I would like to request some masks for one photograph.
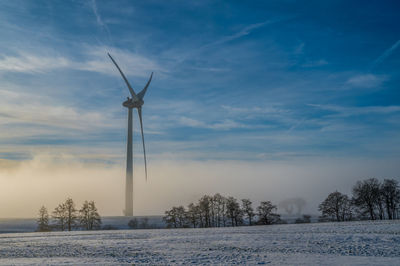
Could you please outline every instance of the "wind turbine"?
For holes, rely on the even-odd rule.
[[[127,97],[127,101],[124,101],[122,105],[128,109],[128,126],[127,149],[126,178],[125,205],[125,216],[133,216],[133,163],[132,140],[132,109],[137,108],[140,123],[142,140],[143,146],[144,157],[145,171],[145,177],[147,182],[147,167],[145,146],[144,139],[143,129],[142,114],[142,106],[144,103],[143,99],[149,85],[152,79],[153,71],[148,81],[143,90],[136,94],[127,79],[118,65],[108,52],[108,55],[119,71],[127,86],[131,94],[132,98]]]

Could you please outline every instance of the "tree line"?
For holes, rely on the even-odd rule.
[[[36,231],[50,231],[55,230],[64,231],[66,230],[71,231],[72,229],[93,230],[100,229],[101,225],[101,218],[98,212],[94,201],[85,201],[80,209],[76,209],[75,203],[71,198],[67,198],[65,202],[61,203],[55,208],[50,216],[46,207],[42,206],[39,211],[39,217],[37,221],[38,226]]]
[[[197,203],[190,203],[186,208],[183,206],[173,207],[169,210],[165,211],[165,215],[163,219],[166,223],[168,228],[186,228],[190,227],[195,228],[236,226],[260,224],[266,224],[283,223],[279,215],[275,213],[278,208],[269,201],[262,201],[255,211],[252,206],[252,202],[248,199],[242,199],[240,203],[233,197],[224,197],[218,193],[213,196],[205,195],[199,199]]]
[[[131,219],[128,223],[128,227],[131,229],[152,229],[157,228],[153,225],[150,225],[149,223],[149,219],[148,217],[144,217],[140,219],[136,218]]]
[[[326,199],[319,205],[319,211],[321,211],[320,221],[344,221],[359,220],[396,219],[400,219],[400,190],[398,182],[393,179],[385,179],[381,182],[375,178],[371,178],[366,180],[357,182],[352,189],[352,196],[350,197],[337,191],[330,193]]]
[[[268,201],[262,201],[255,210],[250,199],[243,199],[239,201],[233,197],[225,197],[218,193],[212,196],[208,195],[203,196],[195,203],[190,203],[186,208],[183,206],[173,207],[165,212],[164,220],[168,228],[197,228],[239,226],[248,225],[286,223],[276,212],[277,206]],[[384,179],[382,182],[375,178],[356,182],[352,189],[351,197],[337,191],[330,193],[324,201],[320,203],[318,208],[321,213],[318,221],[335,221],[400,219],[400,189],[398,181],[394,179]],[[64,202],[59,204],[50,216],[45,206],[40,207],[37,231],[68,230],[78,229],[85,230],[101,229],[101,218],[93,201],[85,201],[80,209],[76,209],[73,199],[69,198]],[[146,228],[154,228],[148,222],[148,217],[141,220],[135,218],[129,221],[128,226],[133,229]],[[312,218],[308,215],[303,215],[303,218],[298,218],[294,223],[310,223]],[[111,225],[109,229],[115,229]]]

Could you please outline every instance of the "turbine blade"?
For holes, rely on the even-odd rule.
[[[143,147],[144,156],[145,172],[146,182],[147,180],[147,169],[146,154],[144,138],[143,130],[142,113],[141,107],[138,107],[138,112],[140,123],[142,139]]]
[[[129,90],[131,94],[134,99],[137,99],[137,97],[133,89],[127,79],[118,65],[109,53],[107,53],[110,58],[115,65],[119,71],[125,82],[128,87]]]
[[[137,94],[138,98],[142,100],[147,90],[148,86],[149,86],[152,79],[153,73],[154,72],[152,72],[150,77],[147,83],[142,91],[141,91]]]

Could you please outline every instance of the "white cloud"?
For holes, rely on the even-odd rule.
[[[362,75],[357,75],[352,77],[348,79],[347,84],[354,87],[367,88],[372,88],[379,87],[383,82],[387,80],[387,76],[381,76],[370,74],[366,74]]]

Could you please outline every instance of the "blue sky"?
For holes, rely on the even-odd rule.
[[[0,158],[7,160],[31,160],[37,153],[72,154],[83,161],[104,163],[124,167],[127,111],[121,105],[129,93],[119,74],[105,53],[111,53],[125,73],[136,91],[141,90],[153,70],[154,77],[145,99],[144,124],[150,167],[152,162],[165,160],[258,162],[265,163],[273,161],[288,163],[302,159],[311,164],[316,157],[331,160],[387,160],[398,174],[397,161],[400,154],[400,95],[399,91],[400,77],[400,4],[395,1],[231,1],[0,1]],[[135,130],[136,161],[141,164],[141,143]]]

